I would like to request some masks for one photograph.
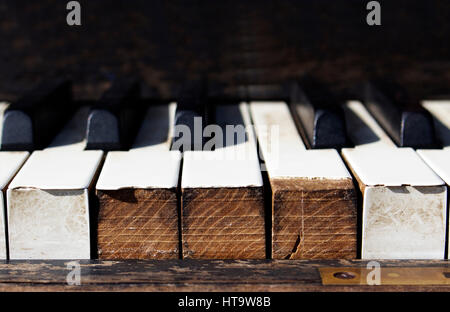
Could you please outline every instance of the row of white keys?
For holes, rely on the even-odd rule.
[[[179,244],[177,198],[177,192],[181,155],[179,151],[171,151],[170,147],[173,137],[173,128],[175,116],[176,104],[172,103],[168,105],[153,106],[148,109],[144,122],[130,151],[116,151],[108,153],[100,176],[96,186],[96,190],[99,201],[98,236],[98,254],[100,259],[133,258],[154,258],[163,259],[179,257]],[[133,200],[127,200],[128,197],[133,197]]]
[[[272,189],[272,257],[276,259],[339,258],[356,258],[357,221],[356,216],[356,197],[351,177],[337,151],[333,149],[307,150],[298,132],[286,103],[282,102],[251,102],[250,107],[253,121]]]
[[[444,183],[424,164],[413,150],[406,148],[397,148],[360,103],[352,102],[346,105],[346,118],[355,148],[343,150],[343,156],[356,177],[363,193],[363,217],[362,258],[405,258],[442,259],[445,248],[446,202],[447,195]],[[55,142],[47,150],[34,152],[8,188],[8,214],[10,259],[45,259],[90,258],[89,193],[101,163],[103,151],[83,151],[83,144],[74,139],[80,128],[72,125],[69,130],[72,134],[60,135],[65,140],[71,138],[71,143]],[[109,191],[124,188],[150,189],[155,188],[176,188],[180,161],[178,152],[168,152],[170,141],[166,133],[164,139],[157,134],[144,137],[162,127],[146,122],[143,127],[150,127],[139,135],[131,152],[113,152],[108,155],[97,189]],[[342,161],[334,156],[335,151],[307,151],[301,141],[295,144],[281,140],[279,154],[271,154],[270,142],[264,146],[264,133],[258,130],[258,124],[268,124],[268,120],[257,122],[258,109],[253,108],[262,103],[252,103],[252,113],[270,177],[275,179],[312,178],[346,179],[350,178],[341,165]],[[218,161],[189,164],[197,152],[187,152],[184,188],[221,187],[226,186],[218,180],[230,181],[231,172],[218,172]],[[441,150],[422,150],[418,151],[431,168],[449,184],[448,147]],[[0,167],[0,178],[4,188],[27,157],[27,153],[18,153],[1,152],[0,157],[9,157],[13,163]],[[433,109],[425,105],[446,127],[437,128],[443,143],[447,142],[448,124],[448,106]],[[155,172],[170,172],[165,183],[155,180]],[[209,174],[216,171],[218,177],[216,181],[209,182]],[[195,179],[196,175],[204,172],[205,179]],[[255,184],[243,182],[236,187]],[[145,174],[141,174],[146,166],[149,171]],[[251,177],[257,170],[250,169]],[[273,115],[278,114],[279,110],[274,110]],[[206,156],[209,152],[198,152]],[[155,114],[149,110],[148,116]],[[0,254],[2,244],[0,239]]]
[[[103,151],[85,151],[86,114],[90,111],[82,108],[54,140],[46,150],[33,152],[26,164],[8,188],[9,240],[11,259],[89,259],[91,255],[91,231],[96,230],[90,228],[90,217],[95,217],[89,209],[89,200],[103,156]],[[137,136],[134,152],[115,152],[108,155],[106,166],[99,183],[99,188],[109,190],[130,187],[134,188],[145,187],[161,187],[165,181],[156,181],[160,176],[167,177],[167,188],[176,186],[178,178],[179,155],[175,152],[171,153],[173,157],[167,157],[168,150],[167,133],[163,139],[160,131],[173,123],[157,114],[158,110],[165,109],[167,115],[173,115],[175,107],[173,103],[168,111],[168,106],[150,109],[148,113],[152,120],[143,124],[141,133]],[[155,174],[155,170],[159,170],[161,174]],[[162,128],[161,121],[166,123]]]
[[[360,102],[350,102],[345,105],[345,110],[348,133],[356,147],[342,150],[342,154],[357,180],[363,196],[362,229],[362,259],[443,259],[445,251],[446,227],[446,207],[447,191],[443,181],[427,166],[412,148],[398,148],[385,133]]]

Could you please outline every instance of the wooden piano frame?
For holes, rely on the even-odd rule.
[[[99,292],[112,291],[179,292],[183,291],[218,292],[338,292],[342,291],[363,292],[450,291],[450,263],[446,260],[389,260],[379,261],[382,270],[388,270],[386,285],[383,285],[383,277],[380,285],[366,285],[363,279],[352,281],[347,274],[366,268],[368,261],[358,260],[130,260],[114,261],[80,260],[80,285],[68,285],[66,278],[71,269],[67,266],[68,260],[56,261],[9,261],[0,264],[0,291],[54,291],[58,292],[71,291],[80,291]],[[347,275],[340,284],[331,281],[325,277],[326,273],[343,272]],[[406,272],[412,272],[411,276],[398,277]],[[398,278],[398,285],[392,282],[392,278]]]

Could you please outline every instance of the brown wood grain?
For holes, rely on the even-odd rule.
[[[264,259],[266,255],[265,246],[265,233],[264,210],[263,192],[261,187],[244,187],[240,188],[189,188],[183,189],[182,198],[182,248],[183,258],[208,259]]]
[[[402,285],[380,285],[376,286],[356,285],[322,285],[319,269],[324,267],[363,268],[367,266],[368,261],[356,260],[211,260],[135,260],[115,261],[85,260],[80,262],[80,285],[68,286],[66,278],[72,267],[67,266],[68,261],[18,261],[0,262],[0,291],[147,291],[151,292],[160,291],[209,291],[214,292],[237,291],[261,292],[350,291],[372,292],[399,291],[450,291],[450,285]],[[418,268],[425,267],[439,267],[448,269],[449,260],[383,260],[379,260],[381,268],[410,267]]]
[[[113,191],[97,190],[99,202],[99,209],[97,233],[98,237],[97,247],[99,259],[174,259],[179,258],[179,237],[178,226],[177,195],[175,189],[122,189]]]
[[[272,210],[273,215],[272,234],[272,259],[355,259],[357,255],[357,217],[356,194],[351,180],[336,180],[322,179],[318,180],[296,179],[272,179],[270,182],[272,190]]]

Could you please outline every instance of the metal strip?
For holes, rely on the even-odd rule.
[[[319,268],[320,273],[323,285],[450,285],[450,266],[448,267],[375,267],[372,269],[364,267],[329,267]]]

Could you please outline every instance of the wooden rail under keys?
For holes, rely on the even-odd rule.
[[[137,260],[115,261],[84,260],[75,262],[66,261],[13,261],[0,263],[0,291],[157,291],[162,291],[255,292],[310,292],[359,291],[364,292],[385,291],[450,291],[450,263],[446,260],[414,260],[380,260],[380,285],[367,285],[367,274],[374,271],[374,266],[368,268],[369,262],[360,260],[181,260]],[[68,285],[68,277],[75,267],[79,262],[80,285]]]

